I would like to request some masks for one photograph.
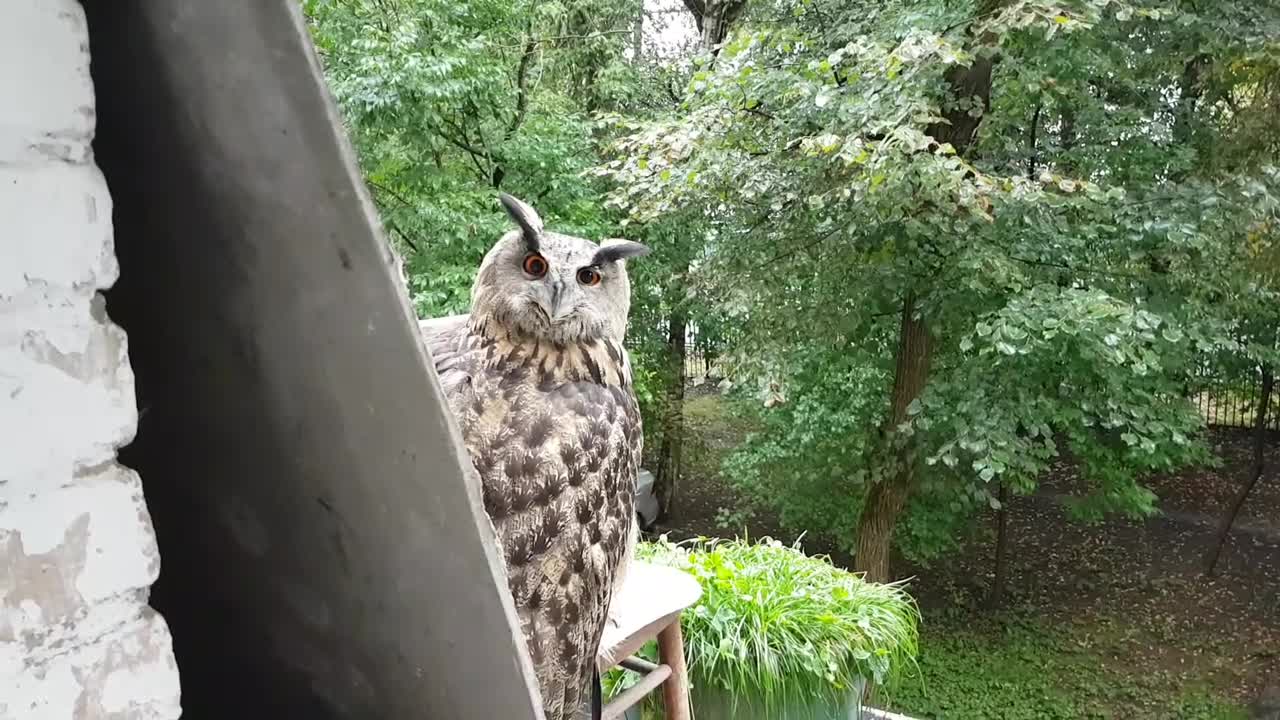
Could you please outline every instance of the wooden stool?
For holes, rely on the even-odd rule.
[[[696,580],[681,570],[633,560],[627,571],[627,575],[611,606],[598,657],[598,666],[602,673],[618,665],[643,675],[639,682],[616,697],[603,708],[602,720],[616,720],[656,688],[662,687],[666,720],[690,720],[688,681],[680,625],[681,612],[697,602],[701,595],[701,589]],[[659,664],[655,665],[633,655],[647,642],[656,637],[659,651]]]

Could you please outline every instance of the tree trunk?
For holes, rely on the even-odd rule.
[[[632,63],[638,65],[642,58],[644,42],[644,28],[645,12],[644,3],[640,3],[634,20],[632,38]]]
[[[1077,109],[1073,106],[1068,106],[1062,110],[1059,126],[1059,132],[1061,156],[1057,160],[1057,164],[1064,174],[1070,175],[1076,173],[1076,166],[1071,154],[1076,146],[1078,138],[1076,129]]]
[[[1205,564],[1205,574],[1211,576],[1216,573],[1216,567],[1232,527],[1240,511],[1265,470],[1265,454],[1268,431],[1267,424],[1267,416],[1274,387],[1274,370],[1270,364],[1262,364],[1262,384],[1254,430],[1254,454],[1249,476],[1234,499],[1221,521],[1215,541],[1206,555]]]
[[[944,74],[952,101],[967,98],[977,98],[982,112],[972,115],[968,109],[957,105],[949,107],[944,112],[945,122],[932,123],[925,132],[939,143],[950,143],[958,155],[965,156],[976,136],[977,130],[989,107],[994,59],[988,56],[981,56],[974,59],[969,66],[954,66]]]
[[[1002,481],[999,485],[997,498],[999,505],[996,516],[996,538],[993,582],[986,600],[987,610],[995,610],[1000,606],[1005,592],[1007,556],[1007,485]],[[1027,174],[1028,180],[1035,181],[1039,159],[1037,139],[1043,108],[1043,101],[1039,101],[1036,106],[1031,119],[1028,134],[1028,151]]]
[[[866,573],[865,578],[878,583],[890,580],[889,557],[894,526],[912,490],[915,475],[914,444],[908,439],[893,450],[896,456],[891,476],[870,486],[859,521],[854,560],[855,570]],[[907,407],[922,393],[928,380],[931,346],[925,319],[914,317],[917,310],[914,294],[908,292],[904,299],[890,411],[884,435],[892,443],[897,427],[907,419]],[[983,112],[974,114],[955,103],[944,111],[945,121],[930,125],[926,132],[939,143],[949,143],[962,157],[970,147],[989,104],[993,58],[980,55],[968,67],[958,66],[946,71],[945,76],[952,99],[977,98]],[[993,8],[1000,0],[989,0]]]
[[[1185,62],[1179,84],[1179,98],[1173,110],[1174,120],[1172,131],[1173,144],[1180,146],[1186,144],[1191,138],[1196,109],[1204,90],[1203,77],[1210,68],[1212,57],[1201,52]]]
[[[924,318],[916,316],[917,310],[914,294],[908,293],[903,301],[899,340],[889,414],[884,429],[884,436],[893,447],[894,458],[892,474],[870,486],[859,521],[854,560],[854,571],[865,573],[866,580],[874,582],[890,581],[889,558],[894,526],[910,494],[915,478],[914,444],[908,440],[895,444],[898,426],[908,419],[908,408],[922,393],[928,380],[931,352],[930,336]]]
[[[999,507],[997,511],[996,522],[996,539],[993,583],[987,601],[987,606],[990,611],[1000,608],[1005,592],[1007,572],[1007,547],[1008,543],[1007,522],[1007,485],[1001,481],[998,492]]]
[[[702,48],[715,55],[718,51],[718,47],[726,38],[730,29],[746,8],[747,0],[684,0],[685,7],[693,14],[697,29],[700,35]]]
[[[882,583],[890,581],[890,555],[894,528],[909,495],[913,474],[910,469],[902,469],[890,480],[877,483],[870,488],[860,517],[854,559],[854,571],[862,573],[867,581]]]
[[[667,345],[671,379],[664,405],[664,417],[654,489],[658,504],[658,521],[667,522],[671,517],[680,474],[684,435],[684,418],[683,414],[686,378],[686,334],[688,320],[684,309],[678,306],[670,314]],[[740,17],[748,0],[684,0],[685,6],[693,15],[700,34],[703,47],[715,55],[733,23]],[[683,268],[673,276],[677,279],[670,291],[682,294],[683,288],[678,281],[688,273],[688,261],[686,258]]]
[[[670,380],[664,401],[662,430],[659,451],[659,464],[654,477],[654,491],[659,505],[657,517],[658,521],[665,522],[670,518],[680,474],[684,434],[684,422],[683,411],[685,390],[686,342],[686,331],[687,321],[683,310],[675,310],[669,319],[667,346]]]

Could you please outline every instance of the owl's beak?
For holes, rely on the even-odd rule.
[[[548,316],[553,324],[567,317],[570,312],[571,308],[565,301],[565,284],[558,280],[551,285],[551,297],[550,306],[548,309]]]

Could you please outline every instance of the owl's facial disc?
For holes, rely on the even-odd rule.
[[[646,254],[649,249],[641,244],[609,238],[598,244],[583,238],[548,232],[533,209],[513,197],[501,195],[502,204],[519,229],[504,235],[487,253],[473,288],[472,317],[483,318],[512,334],[543,339],[564,344],[608,337],[620,340],[624,337],[630,302],[630,287],[625,260]]]

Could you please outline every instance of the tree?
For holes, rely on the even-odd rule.
[[[1243,58],[1274,51],[1256,27],[1276,20],[1250,3],[1221,3],[1210,13],[1124,2],[777,2],[753,6],[715,61],[694,72],[687,106],[620,139],[606,173],[618,183],[616,196],[638,220],[691,212],[711,223],[709,257],[696,278],[744,335],[734,359],[737,375],[787,385],[789,404],[762,413],[765,429],[731,463],[731,475],[760,501],[779,507],[785,520],[830,533],[854,550],[856,566],[873,579],[889,579],[890,539],[918,557],[930,557],[956,541],[979,506],[1001,506],[992,484],[1009,493],[1028,493],[1064,443],[1080,463],[1090,490],[1067,508],[1084,520],[1114,511],[1139,516],[1153,512],[1154,496],[1139,483],[1145,474],[1205,459],[1200,419],[1180,391],[1198,355],[1227,348],[1226,319],[1213,309],[1199,267],[1239,238],[1244,201],[1223,165],[1244,107],[1232,115],[1218,79]]]
[[[1280,219],[1275,193],[1280,187],[1279,178],[1272,169],[1266,182],[1252,183],[1245,191],[1253,219],[1229,270],[1214,286],[1226,290],[1227,298],[1220,298],[1219,306],[1241,340],[1227,352],[1226,365],[1243,371],[1240,375],[1259,378],[1259,391],[1253,417],[1253,457],[1246,476],[1232,501],[1224,511],[1213,541],[1205,555],[1205,574],[1212,576],[1217,572],[1217,566],[1235,521],[1265,472],[1266,450],[1275,416],[1275,370],[1280,359],[1280,243],[1274,233]]]
[[[694,316],[690,295],[684,281],[697,257],[703,249],[702,238],[696,231],[703,223],[697,213],[685,212],[662,218],[649,218],[648,225],[680,228],[675,232],[659,230],[654,234],[665,240],[658,247],[665,257],[661,264],[666,280],[660,283],[662,302],[665,311],[662,324],[665,328],[664,369],[664,387],[658,418],[656,465],[654,489],[659,504],[658,521],[670,521],[681,473],[685,430],[684,413],[688,329]],[[692,15],[699,33],[698,60],[701,64],[712,64],[731,28],[746,8],[746,0],[683,0]],[[673,101],[683,95],[672,92]]]

